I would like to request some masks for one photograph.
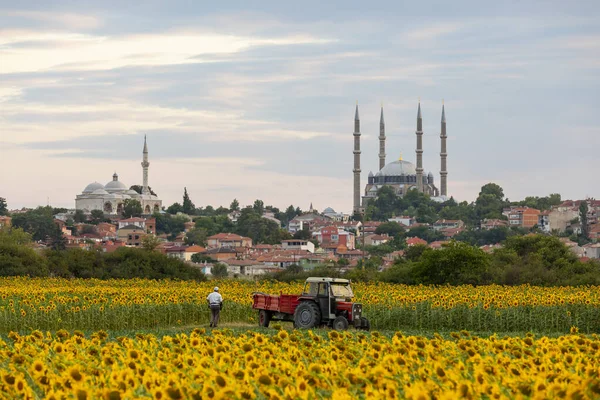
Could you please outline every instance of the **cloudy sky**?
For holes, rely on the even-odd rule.
[[[379,110],[383,102],[386,123],[388,159],[415,160],[415,131],[417,100],[421,98],[424,121],[424,167],[439,179],[439,126],[441,106],[444,98],[448,124],[448,192],[458,200],[474,200],[482,184],[492,181],[501,184],[510,200],[558,192],[565,198],[600,197],[599,176],[600,10],[599,1],[453,1],[425,2],[221,1],[0,1],[0,197],[6,197],[10,208],[47,204],[74,208],[74,198],[91,181],[108,182],[115,170],[126,185],[142,183],[141,154],[145,133],[150,151],[150,184],[167,205],[180,200],[185,185],[196,205],[228,205],[234,197],[245,205],[257,198],[279,207],[294,206],[352,210],[352,139],[354,108],[358,100],[362,125],[363,183],[370,170],[376,171]]]

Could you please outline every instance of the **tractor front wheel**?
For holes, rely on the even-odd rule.
[[[295,327],[302,329],[311,329],[317,326],[321,323],[321,313],[319,307],[314,302],[308,301],[304,301],[299,304],[296,308],[294,315],[294,323]]]
[[[334,319],[332,326],[334,330],[344,330],[348,329],[349,323],[347,319],[343,316],[339,316]]]
[[[365,317],[360,317],[360,321],[361,321],[359,329],[367,331],[370,331],[370,321]]]
[[[258,322],[259,326],[264,327],[268,327],[271,319],[271,313],[265,310],[259,310],[258,315]]]

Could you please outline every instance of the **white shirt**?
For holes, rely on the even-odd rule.
[[[220,293],[216,292],[211,292],[207,297],[207,299],[210,305],[218,305],[222,303],[223,299]]]

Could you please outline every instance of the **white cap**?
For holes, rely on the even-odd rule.
[[[218,292],[219,290],[218,286],[217,288],[216,286],[214,289],[215,292]]]

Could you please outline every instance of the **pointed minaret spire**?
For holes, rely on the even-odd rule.
[[[448,176],[447,167],[447,154],[446,141],[447,137],[446,130],[446,125],[445,108],[443,103],[442,109],[441,126],[441,131],[440,135],[441,141],[441,150],[440,154],[441,160],[441,166],[440,175],[441,179],[440,188],[440,196],[447,196],[447,174]]]
[[[148,161],[148,151],[147,146],[146,135],[144,136],[143,159],[141,165],[143,168],[143,181],[142,194],[151,194],[148,184],[148,168],[150,164]]]
[[[420,192],[424,192],[423,172],[422,157],[423,152],[422,143],[422,138],[423,134],[422,127],[422,117],[420,103],[420,99],[419,99],[417,119],[417,128],[416,132],[417,140],[417,146],[416,153],[417,163],[416,170],[417,190]]]
[[[385,160],[386,156],[385,149],[385,143],[386,139],[385,132],[385,125],[383,108],[383,104],[382,103],[381,109],[380,122],[379,149],[379,170],[383,169],[385,165]]]
[[[354,129],[354,152],[353,150],[354,157],[354,161],[353,176],[354,180],[353,191],[353,212],[357,213],[360,212],[360,175],[361,171],[360,166],[360,135],[361,137],[360,128],[360,124],[358,108],[358,102],[357,102],[355,114]]]
[[[442,123],[446,123],[445,110],[444,104],[443,103],[442,110],[442,114],[441,121]]]

